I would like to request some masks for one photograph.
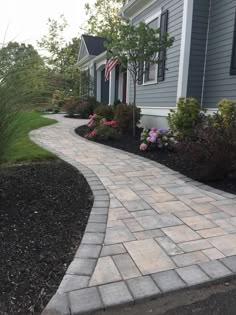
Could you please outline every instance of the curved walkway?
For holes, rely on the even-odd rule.
[[[81,314],[122,304],[133,303],[138,300],[153,297],[171,291],[186,288],[222,278],[232,278],[236,272],[236,196],[212,188],[192,180],[155,162],[125,152],[88,141],[74,134],[75,127],[84,124],[84,121],[64,118],[60,115],[54,115],[59,123],[36,130],[31,133],[32,140],[78,168],[87,179],[93,191],[95,198],[94,204],[82,242],[56,294],[45,309],[44,314],[51,314],[50,311],[57,310],[59,314]]]

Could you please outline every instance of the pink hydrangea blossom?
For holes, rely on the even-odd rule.
[[[115,122],[117,121],[111,120],[113,121],[105,122],[104,121],[104,125],[115,127],[117,123]]]
[[[168,137],[167,136],[163,136],[162,140],[163,138],[163,141],[168,141]]]
[[[146,145],[148,144],[142,143],[140,146],[140,150],[142,151],[146,151],[148,146]]]

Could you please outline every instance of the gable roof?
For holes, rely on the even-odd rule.
[[[83,38],[88,51],[89,55],[96,56],[97,56],[106,51],[106,49],[104,45],[107,40],[106,38],[95,36],[86,35],[82,35]]]

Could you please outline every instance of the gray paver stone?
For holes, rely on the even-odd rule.
[[[227,266],[229,269],[235,273],[236,273],[236,256],[230,256],[232,257],[228,257],[221,259],[221,262],[223,262],[223,264]]]
[[[63,294],[56,293],[52,298],[43,311],[41,315],[70,315],[69,305],[67,295]]]
[[[97,214],[91,214],[89,218],[89,222],[92,223],[106,223],[107,221],[107,215]]]
[[[104,233],[88,233],[86,231],[83,237],[82,242],[84,244],[91,244],[98,245],[103,244],[104,238]]]
[[[123,282],[119,282],[117,283],[113,283],[101,286],[99,286],[99,288],[105,308],[107,308],[118,305],[123,304],[121,305],[133,303],[133,298],[130,293],[125,283]]]
[[[156,296],[161,293],[160,292],[159,288],[155,285],[154,281],[149,276],[145,276],[143,277],[139,277],[134,279],[130,279],[126,281],[129,288],[135,300],[141,300],[146,298],[150,298],[154,296]]]
[[[203,269],[206,274],[213,279],[215,279],[232,276],[233,274],[228,268],[219,261],[217,260],[213,261],[212,261],[199,264],[200,268]]]
[[[171,270],[167,271],[154,274],[152,276],[153,279],[157,285],[163,292],[167,292],[184,288],[186,285],[183,281],[174,270]]]
[[[90,223],[90,221],[87,225],[86,230],[86,232],[100,232],[98,233],[102,232],[102,233],[106,231],[106,224],[104,223]]]
[[[96,264],[96,259],[84,258],[86,259],[76,258],[71,262],[66,272],[66,274],[71,274],[88,275],[92,275],[93,272]]]
[[[198,266],[194,265],[190,266],[189,266],[178,269],[176,271],[183,280],[190,286],[191,286],[203,283],[209,281],[210,279]]]
[[[69,293],[69,297],[71,309],[71,315],[76,315],[87,314],[91,313],[96,310],[100,310],[103,309],[103,305],[98,292],[97,288],[87,288],[82,290],[74,291]]]
[[[76,253],[75,257],[78,258],[97,258],[99,257],[102,246],[100,245],[91,245],[85,244],[84,246],[82,243]]]
[[[120,254],[126,253],[126,250],[122,244],[116,244],[112,245],[104,246],[102,249],[101,255],[99,256],[103,257],[106,256],[110,256]]]
[[[61,283],[58,289],[58,293],[64,293],[76,290],[82,289],[88,287],[89,282],[90,278],[89,276],[74,275],[70,275],[66,274],[63,278]]]
[[[141,274],[138,269],[129,255],[130,254],[121,254],[119,255],[113,256],[113,259],[116,265],[124,280],[127,279],[141,276]]]

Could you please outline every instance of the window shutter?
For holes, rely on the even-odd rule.
[[[232,54],[231,65],[230,74],[232,75],[236,75],[236,14],[235,16],[235,25],[233,39],[233,45]]]
[[[165,67],[166,53],[166,49],[163,49],[159,54],[158,74],[157,81],[159,82],[164,81],[165,77]],[[168,9],[161,14],[160,30],[161,34],[160,33],[161,39],[166,32],[167,34],[168,28]]]
[[[143,83],[143,77],[144,71],[143,67],[144,69],[144,64],[143,62],[139,62],[138,77],[138,85],[142,85]]]

